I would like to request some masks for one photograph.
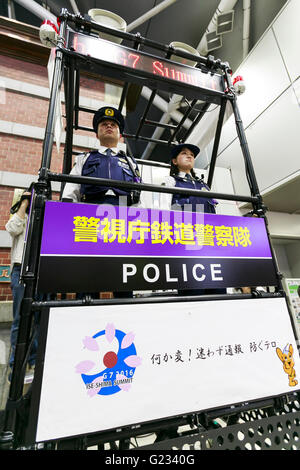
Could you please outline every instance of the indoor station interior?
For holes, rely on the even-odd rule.
[[[300,375],[300,63],[299,0],[5,0],[0,3],[0,391],[0,449],[75,450],[157,450],[267,450],[300,450],[300,410],[298,382]],[[176,299],[177,293],[172,268],[176,253],[165,267],[166,282],[161,288],[155,279],[162,275],[162,258],[170,256],[165,244],[152,257],[147,251],[148,263],[154,270],[143,271],[144,279],[134,288],[134,277],[139,262],[127,257],[126,273],[130,283],[133,299],[118,299],[108,280],[95,303],[90,295],[78,297],[78,292],[95,292],[94,284],[73,290],[46,287],[41,295],[37,292],[49,282],[66,278],[58,245],[65,246],[61,230],[63,223],[50,210],[52,206],[82,207],[85,196],[79,201],[64,199],[63,192],[72,185],[83,186],[80,176],[67,179],[63,175],[75,174],[77,157],[86,152],[96,152],[99,147],[92,114],[102,108],[107,122],[111,116],[120,127],[119,112],[125,120],[125,129],[121,128],[118,149],[124,157],[118,168],[132,171],[131,161],[136,162],[136,181],[142,206],[155,214],[163,209],[161,189],[178,154],[170,153],[172,148],[187,143],[193,151],[194,173],[206,192],[212,192],[215,220],[244,220],[254,224],[265,220],[276,282],[252,284],[245,293],[243,285],[216,284],[218,299]],[[56,415],[68,417],[68,410],[46,408],[50,393],[45,390],[59,365],[50,344],[54,339],[55,311],[73,309],[75,317],[80,309],[112,308],[112,318],[121,320],[121,309],[142,336],[142,327],[134,312],[153,308],[153,321],[163,314],[167,317],[157,328],[158,340],[146,362],[146,347],[137,333],[130,347],[143,350],[142,365],[137,362],[131,387],[111,396],[94,396],[90,387],[86,411],[92,413],[92,404],[99,398],[115,405],[120,422],[115,418],[106,426],[97,428],[96,418],[79,423],[70,418],[68,426],[54,420]],[[284,374],[278,357],[273,361],[289,391],[261,372],[253,389],[253,403],[243,387],[232,398],[224,383],[203,402],[189,391],[182,391],[180,404],[175,384],[189,381],[187,368],[172,383],[176,368],[170,365],[170,388],[173,398],[167,408],[157,406],[160,370],[167,366],[166,349],[175,346],[176,329],[186,331],[179,309],[180,304],[211,304],[213,315],[219,318],[217,305],[248,302],[254,306],[245,308],[239,328],[246,331],[256,310],[254,302],[278,303],[278,312],[271,318],[266,311],[256,345],[264,341],[264,348],[251,353],[265,355],[268,362],[275,336],[287,338],[279,330],[280,321],[293,338],[284,340],[283,348],[293,341],[294,376]],[[27,307],[26,298],[50,320],[41,322],[40,366],[25,364],[34,341],[24,313],[16,348],[17,365],[10,366],[16,300],[11,287],[13,266],[18,266],[27,293],[18,309],[29,308],[31,320],[34,324],[34,306]],[[26,244],[22,245],[22,261],[14,260],[12,254],[16,248],[14,237],[7,228],[19,201],[34,187],[35,199],[30,199],[31,212]],[[156,368],[158,382],[153,384],[154,402],[144,406],[130,401],[139,377],[143,380]],[[110,259],[114,243],[107,243],[107,256],[101,276],[108,279],[118,259],[128,253],[123,238],[119,253]],[[47,240],[39,238],[47,229],[57,241],[57,257],[47,254]],[[88,351],[94,338],[86,341],[80,371],[87,390]],[[80,269],[81,280],[87,279],[93,255],[87,255]],[[52,223],[41,222],[39,203],[47,206]],[[224,308],[227,339],[232,337],[231,313]],[[108,320],[105,335],[120,341],[111,325],[118,320]],[[163,330],[173,304],[175,319],[168,332]],[[264,270],[258,263],[251,275],[263,280]],[[200,281],[200,263],[192,269],[194,280]],[[111,368],[116,355],[113,351],[104,364]],[[211,278],[220,280],[220,271],[211,267]],[[217,342],[213,356],[207,355],[205,364],[217,358]],[[233,382],[239,385],[239,378],[227,366]],[[204,368],[207,383],[215,374]],[[201,69],[202,85],[193,80]],[[77,395],[80,404],[85,403],[81,388]],[[128,397],[127,401],[114,402],[120,395]],[[281,300],[285,303],[285,313],[280,316]],[[80,377],[72,372],[71,385]],[[58,372],[57,384],[67,370]],[[72,336],[72,319],[66,331]],[[138,390],[146,395],[144,382]],[[190,282],[185,270],[182,281]],[[36,271],[28,274],[30,262]],[[64,345],[62,335],[57,340],[58,345]],[[239,295],[239,300],[230,300],[230,296]],[[179,260],[182,245],[177,244]],[[190,320],[196,322],[196,311]],[[156,330],[150,325],[149,335]],[[203,393],[209,395],[208,385]]]

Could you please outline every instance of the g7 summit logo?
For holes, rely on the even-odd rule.
[[[108,323],[105,329],[92,336],[86,336],[83,340],[83,344],[85,351],[90,358],[82,361],[76,365],[75,371],[80,374],[89,396],[92,397],[96,395],[111,395],[123,391],[128,391],[131,387],[136,368],[141,364],[141,358],[137,356],[136,349],[134,343],[134,335],[132,332],[126,333],[115,328],[114,324]]]

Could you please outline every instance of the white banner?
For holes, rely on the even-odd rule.
[[[152,420],[283,394],[297,390],[300,371],[300,361],[286,305],[284,298],[270,299],[252,299],[96,306],[56,308],[50,310],[49,323],[36,438],[36,442],[99,431]]]

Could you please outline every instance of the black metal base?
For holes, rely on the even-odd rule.
[[[16,450],[21,448],[31,450],[85,450],[96,446],[98,450],[122,451],[127,450],[133,451],[140,450],[150,451],[155,450],[162,451],[166,450],[195,452],[201,450],[300,450],[300,402],[298,394],[294,399],[288,403],[284,396],[273,401],[272,405],[253,408],[249,405],[249,409],[245,411],[233,410],[232,415],[228,409],[226,414],[220,409],[220,417],[213,417],[218,414],[216,409],[212,415],[205,413],[175,420],[170,420],[134,429],[121,430],[117,433],[112,432],[78,436],[34,445],[26,448],[21,441],[16,446],[13,433],[8,431],[0,433],[0,450]],[[151,434],[153,444],[139,446],[140,440],[146,433]],[[180,433],[180,426],[185,426],[185,430]]]
[[[157,442],[149,446],[140,447],[141,450],[188,450],[192,451],[201,450],[300,450],[300,409],[299,402],[295,402],[280,411],[275,412],[274,416],[268,416],[268,412],[258,409],[236,416],[238,423],[231,425],[193,434],[194,435],[180,437]],[[285,411],[290,408],[290,412]]]

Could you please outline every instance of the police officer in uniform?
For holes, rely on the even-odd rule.
[[[169,187],[175,187],[187,189],[193,189],[205,191],[209,191],[210,189],[203,180],[198,177],[194,170],[194,161],[200,150],[197,146],[187,143],[183,143],[173,147],[171,151],[171,162],[170,175],[165,178],[162,184]],[[200,196],[193,196],[178,194],[173,194],[161,193],[160,198],[160,208],[168,210],[186,210],[194,212],[199,211],[199,205],[201,205],[201,211],[208,213],[216,213],[215,207],[218,202],[213,199],[203,198]],[[209,294],[226,293],[226,289],[191,289],[189,290],[178,290],[178,295],[198,295]],[[178,437],[178,431],[176,426],[157,433],[156,442],[166,439],[174,438]]]
[[[74,166],[70,174],[74,175],[116,180],[131,182],[141,182],[137,164],[134,159],[128,156],[122,151],[118,150],[118,144],[124,129],[124,119],[120,111],[112,107],[103,107],[94,113],[93,124],[93,128],[100,143],[99,149],[83,154],[78,155]],[[71,200],[74,202],[82,202],[100,204],[125,205],[130,206],[139,202],[140,192],[129,189],[83,184],[66,183],[62,196],[62,200]],[[114,292],[114,298],[132,297],[132,291]]]
[[[183,143],[173,147],[171,151],[171,161],[170,176],[166,177],[162,184],[171,187],[175,187],[187,189],[193,189],[205,191],[210,191],[210,189],[202,179],[197,176],[194,170],[194,161],[200,150],[197,146],[187,143]],[[211,198],[203,198],[200,196],[193,196],[178,194],[161,194],[161,208],[172,208],[174,210],[182,210],[196,212],[200,210],[205,213],[216,213],[216,209],[217,201]],[[227,289],[191,289],[189,290],[178,290],[179,295],[225,294]]]
[[[137,164],[134,159],[128,156],[117,148],[120,137],[124,129],[124,119],[120,111],[112,107],[103,107],[94,113],[93,124],[93,128],[100,142],[99,149],[83,154],[78,155],[74,166],[70,174],[73,175],[84,176],[132,182],[141,182]],[[105,203],[115,205],[122,203],[129,206],[139,201],[139,192],[128,189],[82,184],[66,183],[61,199],[70,199],[74,202],[83,202],[101,204]]]
[[[170,176],[166,177],[162,184],[171,187],[175,187],[187,189],[193,189],[205,191],[209,191],[210,189],[205,183],[204,181],[197,176],[194,170],[194,161],[200,150],[197,146],[185,143],[174,146],[171,151],[171,161]],[[171,209],[171,205],[173,209],[197,211],[197,205],[202,204],[204,213],[216,213],[215,207],[218,202],[212,199],[202,198],[199,196],[192,196],[177,194],[163,194],[161,203],[163,207]]]

